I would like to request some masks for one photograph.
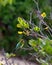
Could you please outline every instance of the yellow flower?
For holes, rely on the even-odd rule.
[[[44,12],[40,15],[44,18],[46,17],[46,13]]]
[[[23,32],[22,31],[18,31],[18,34],[23,34]]]
[[[19,28],[23,27],[19,24],[17,24],[17,27]]]

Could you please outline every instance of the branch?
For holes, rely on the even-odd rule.
[[[32,1],[36,4],[38,10],[39,12],[39,6],[37,1],[35,0]]]

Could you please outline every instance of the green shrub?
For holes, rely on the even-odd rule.
[[[52,23],[52,14],[51,16],[52,10],[52,6],[49,4],[51,4],[51,0],[42,0],[44,1],[40,0],[36,0],[39,2],[37,2],[34,0],[27,0],[29,1],[25,0],[18,0],[20,1],[16,0],[0,0],[0,33],[2,33],[1,37],[2,37],[0,40],[0,48],[4,48],[7,52],[15,52],[22,55],[29,55],[27,54],[33,55],[35,56],[37,61],[41,63],[43,65],[49,65],[47,64],[52,63],[52,57],[51,59],[52,51],[52,25],[51,27]]]

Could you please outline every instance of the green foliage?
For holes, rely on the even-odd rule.
[[[41,29],[37,26],[33,28],[35,30],[33,31],[39,32],[40,30]]]
[[[37,52],[38,51],[37,44],[38,42],[32,39],[30,40],[29,41],[29,45]]]
[[[3,6],[7,6],[5,5],[9,4],[11,5],[13,2],[13,0],[0,0],[0,4]]]
[[[19,17],[18,16],[18,20],[21,27],[25,28],[29,28],[29,26],[28,22],[27,22],[23,19]]]
[[[52,38],[52,33],[51,29],[52,31],[52,25],[51,27],[52,23],[52,15],[49,14],[52,13],[52,6],[50,4],[50,0],[36,0],[37,2],[32,1],[34,0],[27,0],[29,1],[25,0],[0,0],[0,32],[1,30],[0,34],[1,33],[3,34],[0,36],[4,38],[0,39],[0,48],[4,48],[7,52],[16,52],[17,54],[26,55],[30,54],[30,53],[35,56],[37,57],[35,59],[42,65],[48,65],[50,62],[50,60],[52,64],[52,59],[51,61],[52,57],[51,58],[52,54],[52,40],[51,42]],[[23,31],[21,35],[17,33],[19,31]],[[42,12],[45,13],[45,17],[44,14],[42,17],[41,14]],[[40,12],[39,14],[38,10],[39,8]],[[44,24],[45,23],[49,25],[48,26]],[[44,23],[42,21],[43,18]],[[48,29],[45,28],[47,27]],[[43,23],[40,23],[41,22]]]

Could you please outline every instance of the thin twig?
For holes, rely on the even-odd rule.
[[[32,12],[30,12],[30,25],[32,21]]]
[[[37,11],[37,15],[41,23],[40,26],[44,25],[49,28],[49,29],[52,33],[52,29],[48,26],[50,25],[47,25],[47,24],[43,19],[41,16],[42,15],[38,12],[40,11]]]
[[[37,7],[37,8],[39,12],[39,6],[37,1],[35,0],[33,0]]]
[[[41,11],[39,10],[39,6],[37,1],[35,0],[33,0],[37,7],[38,11],[37,10],[37,15],[40,21],[40,22],[39,26],[40,25],[42,29],[42,26],[41,24],[42,24],[48,27],[51,32],[50,31],[50,35],[52,33],[52,29],[48,26],[41,16]],[[41,34],[44,35],[42,32],[42,30],[41,28]]]

